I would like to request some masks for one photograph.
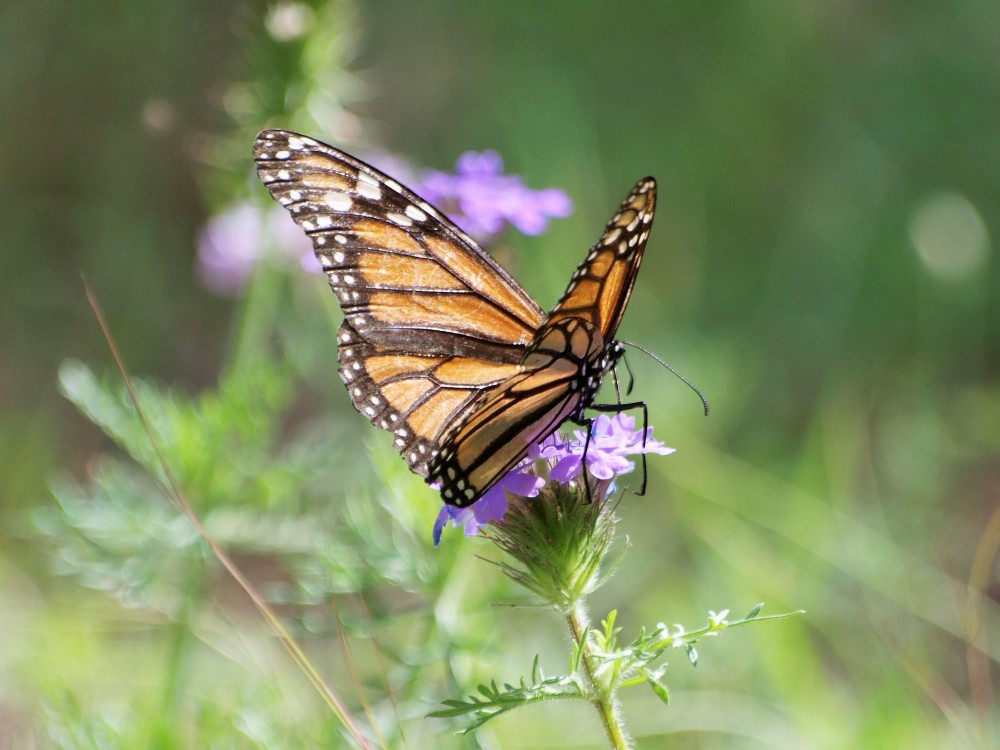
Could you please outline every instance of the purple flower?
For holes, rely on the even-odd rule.
[[[551,451],[549,458],[555,458],[556,462],[549,472],[550,478],[565,484],[580,475],[585,447],[587,468],[592,477],[600,481],[609,480],[620,474],[628,473],[634,469],[634,464],[625,456],[655,453],[667,455],[676,450],[652,438],[652,428],[635,430],[635,418],[625,413],[619,413],[612,417],[602,414],[597,417],[592,428],[590,443],[586,444],[586,433],[581,430],[574,430],[575,439],[565,443],[560,451]]]
[[[450,521],[454,527],[465,526],[464,532],[467,537],[476,535],[481,527],[504,516],[507,510],[507,493],[525,497],[536,497],[546,481],[530,472],[534,463],[529,459],[524,460],[514,469],[509,472],[472,505],[466,508],[458,508],[447,504],[443,506],[435,523],[433,531],[434,544],[438,547],[443,529]]]
[[[524,234],[537,235],[546,230],[549,218],[562,218],[570,215],[573,207],[570,198],[561,190],[553,188],[537,191],[529,189],[518,175],[502,175],[503,165],[500,155],[493,149],[481,153],[467,152],[458,159],[455,175],[430,170],[424,174],[420,191],[423,196],[446,212],[463,229],[480,241],[488,240],[500,234],[507,224],[511,224]]]
[[[575,430],[570,440],[556,433],[529,449],[527,458],[489,490],[472,506],[462,509],[444,505],[435,523],[433,531],[435,546],[439,544],[442,530],[450,522],[456,527],[465,525],[465,536],[475,536],[485,524],[502,519],[507,510],[507,493],[525,497],[536,497],[546,482],[534,472],[542,461],[549,479],[566,485],[581,474],[586,434],[583,430]],[[586,457],[588,473],[601,483],[600,493],[606,493],[614,477],[634,470],[634,465],[626,456],[653,453],[667,455],[676,451],[652,438],[652,428],[635,430],[635,419],[628,414],[620,413],[611,418],[601,413],[594,422]]]
[[[276,207],[263,209],[255,204],[241,203],[229,208],[211,219],[199,234],[197,270],[203,284],[212,291],[224,295],[238,295],[248,281],[256,265],[266,259],[284,261],[293,257],[305,270],[321,271],[308,238],[286,212]]]

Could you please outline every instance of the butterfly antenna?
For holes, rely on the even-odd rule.
[[[622,341],[621,343],[638,350],[646,354],[667,369],[681,381],[695,392],[703,403],[705,417],[709,415],[709,403],[701,390],[666,362],[648,350],[632,342]]]

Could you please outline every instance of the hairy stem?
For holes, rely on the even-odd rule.
[[[588,618],[583,604],[578,602],[566,616],[567,623],[573,639],[580,651],[582,666],[595,696],[592,702],[600,717],[611,747],[615,750],[628,750],[629,745],[621,718],[620,707],[612,685],[606,685],[595,679],[594,662],[591,641],[588,635]]]

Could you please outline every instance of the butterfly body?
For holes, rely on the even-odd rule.
[[[613,340],[637,274],[655,206],[655,182],[650,178],[639,181],[576,272],[559,303],[546,315],[516,281],[438,210],[386,175],[336,149],[300,134],[273,130],[260,133],[253,148],[259,175],[273,196],[312,238],[314,249],[346,317],[337,334],[342,375],[355,407],[379,427],[393,433],[394,444],[414,472],[439,485],[444,502],[462,507],[473,503],[526,456],[529,447],[543,440],[567,420],[589,425],[585,411],[592,407],[602,379],[622,355],[622,346]]]

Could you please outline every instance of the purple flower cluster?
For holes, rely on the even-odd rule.
[[[434,525],[433,534],[435,546],[439,543],[443,529],[450,523],[456,527],[464,526],[465,536],[475,536],[485,524],[502,519],[507,510],[507,493],[527,498],[536,497],[545,484],[547,479],[564,485],[580,477],[583,470],[585,445],[587,471],[604,494],[610,491],[613,478],[634,470],[634,464],[627,456],[655,453],[665,456],[675,451],[652,437],[652,428],[635,430],[635,418],[623,412],[612,417],[602,414],[595,419],[588,446],[584,430],[575,430],[571,438],[565,439],[557,433],[529,450],[529,456],[506,475],[474,504],[466,508],[444,505]]]
[[[499,235],[509,223],[526,235],[538,235],[545,231],[550,218],[563,218],[571,215],[573,207],[570,198],[560,189],[552,188],[535,191],[527,187],[518,175],[503,175],[503,163],[500,154],[492,149],[480,153],[468,151],[458,159],[455,175],[431,170],[424,174],[420,191],[427,200],[443,209],[461,228],[480,241],[485,242]]]
[[[467,232],[485,244],[511,225],[528,235],[536,235],[545,231],[549,218],[566,217],[572,212],[572,202],[562,190],[552,188],[539,191],[529,189],[518,175],[503,175],[502,158],[492,150],[480,153],[468,152],[459,157],[455,174],[427,171],[421,180],[415,180],[412,169],[404,160],[385,153],[370,154],[371,162],[415,186],[415,190],[432,203],[437,205]],[[241,292],[257,264],[266,260],[280,263],[293,259],[309,271],[321,271],[306,236],[278,206],[265,210],[251,203],[236,204],[209,221],[198,238],[198,274],[205,286],[218,294],[235,295]]]

